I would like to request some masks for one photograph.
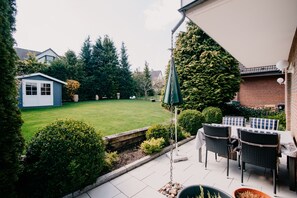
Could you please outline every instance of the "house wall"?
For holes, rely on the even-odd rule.
[[[287,116],[287,125],[289,125],[289,129],[287,130],[291,130],[297,139],[297,28],[295,34],[293,41],[289,57],[289,62],[295,65],[295,70],[294,74],[286,74],[286,78],[289,79],[290,82],[287,87],[287,100],[292,102],[290,102],[290,104],[286,110]]]
[[[40,63],[41,61],[43,64],[46,60],[45,60],[45,56],[51,56],[57,58],[57,55],[51,50],[50,49],[46,50],[46,51],[41,53],[36,56],[36,57]],[[48,61],[48,59],[47,62],[51,62],[52,61]]]
[[[54,102],[53,106],[61,106],[62,104],[62,84],[57,82],[53,81],[53,104]],[[21,109],[23,106],[23,102],[22,91],[23,93],[22,87],[20,82],[19,89],[19,96],[18,101],[19,99],[19,105],[18,105]],[[31,76],[33,77],[22,78],[24,79],[37,80],[48,81],[52,81],[47,78],[45,78],[41,76]]]
[[[284,75],[277,75],[276,76],[272,76],[250,77],[242,77],[243,81],[240,85],[240,90],[237,97],[240,102],[241,105],[251,107],[255,107],[276,106],[281,103],[285,103],[285,86],[277,83],[277,78],[281,77],[285,78]]]

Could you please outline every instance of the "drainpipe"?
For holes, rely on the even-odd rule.
[[[171,52],[171,57],[173,57],[173,36],[175,32],[183,22],[184,21],[186,16],[185,12],[182,12],[182,17],[175,27],[171,30],[171,50],[170,48]]]

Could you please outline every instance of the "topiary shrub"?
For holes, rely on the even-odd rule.
[[[24,194],[30,197],[59,197],[75,191],[95,182],[103,168],[105,156],[104,145],[101,135],[95,132],[95,129],[80,121],[68,120],[59,120],[45,127],[39,131],[31,141],[28,146],[24,163],[24,172],[22,178],[21,184],[24,184],[22,196],[25,197]]]
[[[203,117],[204,115],[205,123],[221,123],[222,121],[222,112],[220,108],[216,107],[213,107],[209,106],[211,107],[206,107],[202,112]]]
[[[165,141],[164,138],[160,137],[162,138],[156,138],[158,139],[152,138],[143,142],[140,146],[141,150],[145,153],[150,155],[151,154],[158,152],[162,151],[161,150],[164,146]]]
[[[190,133],[192,135],[196,135],[198,129],[202,127],[202,123],[204,122],[204,118],[201,112],[200,112],[196,110],[184,110],[186,111],[182,111],[178,118],[178,122],[179,126],[181,126],[185,131]]]
[[[155,139],[163,137],[161,138],[163,138],[165,142],[164,143],[165,145],[169,145],[169,140],[170,136],[168,128],[169,127],[164,125],[158,124],[156,125],[152,125],[154,126],[149,127],[146,133],[146,139],[148,140],[152,138],[156,138]]]

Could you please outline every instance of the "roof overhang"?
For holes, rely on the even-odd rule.
[[[67,83],[65,82],[50,76],[46,75],[42,73],[33,73],[31,74],[19,76],[16,76],[17,79],[21,79],[28,78],[36,76],[41,76],[48,79],[55,81],[62,84],[67,85]]]
[[[199,0],[197,1],[191,1],[186,5],[182,5],[181,12],[185,12],[187,17],[195,23],[246,67],[254,67],[266,65],[274,65],[280,60],[288,60],[291,47],[297,24],[297,0],[232,0]]]

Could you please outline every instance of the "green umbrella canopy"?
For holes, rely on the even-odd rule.
[[[173,57],[171,59],[170,66],[170,70],[168,78],[164,95],[163,100],[163,101],[165,104],[174,105],[178,105],[183,103],[183,101],[182,97],[178,80],[178,76],[176,70]]]

